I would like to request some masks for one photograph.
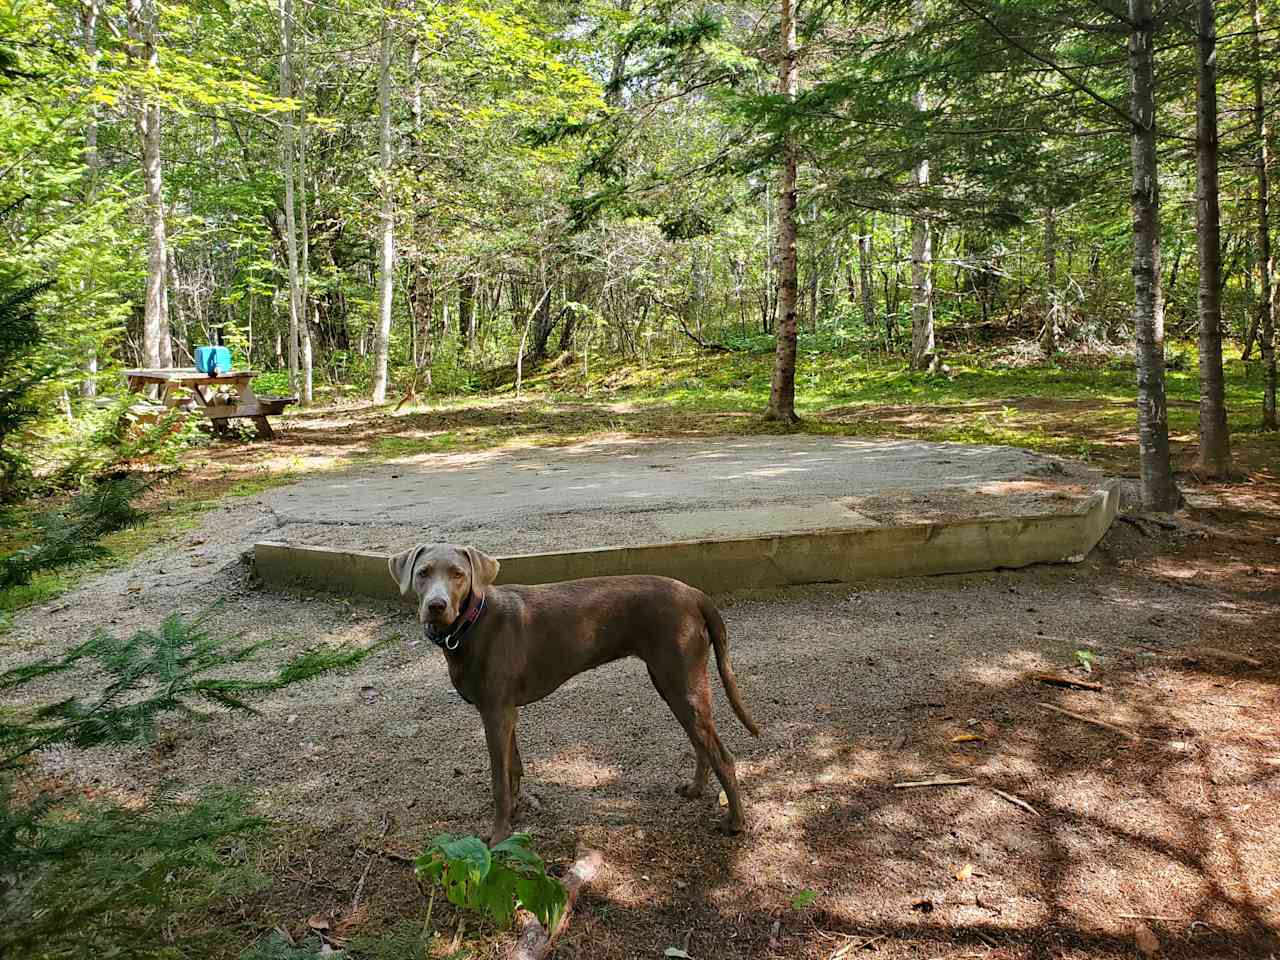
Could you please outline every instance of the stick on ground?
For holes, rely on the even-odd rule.
[[[1012,794],[996,788],[991,788],[996,795],[1038,817],[1042,816],[1037,810],[1028,803],[1020,798]]]
[[[564,881],[567,898],[563,914],[555,929],[549,933],[533,915],[525,915],[520,924],[516,940],[507,954],[507,960],[540,960],[549,952],[552,942],[567,926],[572,909],[583,887],[594,879],[603,865],[602,855],[596,851],[589,850],[583,852],[571,867]]]
[[[1103,691],[1103,684],[1052,674],[1036,674],[1033,679],[1044,683],[1057,686],[1097,691]]]
[[[947,778],[940,777],[929,780],[896,782],[893,786],[896,788],[935,787],[967,785],[975,783],[974,778]]]
[[[1116,725],[1081,714],[1077,713],[1043,702],[1038,702],[1041,707],[1088,724],[1098,726],[1112,731],[1132,741],[1137,741],[1141,739],[1137,734]]]
[[[1192,647],[1183,651],[1184,655],[1205,657],[1230,662],[1239,663],[1254,667],[1259,667],[1263,665],[1261,660],[1245,655],[1213,647]]]

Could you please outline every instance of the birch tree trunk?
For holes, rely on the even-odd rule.
[[[859,261],[859,294],[864,324],[870,334],[877,329],[877,322],[873,273],[872,230],[874,221],[868,222],[864,220],[859,223],[858,249]],[[892,320],[886,313],[885,332],[886,349],[892,349]]]
[[[1154,43],[1155,27],[1150,0],[1129,0],[1129,19],[1131,26],[1128,51],[1131,79],[1132,222],[1134,237],[1133,273],[1135,292],[1134,313],[1137,377],[1137,409],[1142,505],[1149,510],[1170,512],[1179,506],[1181,498],[1173,479],[1169,446],[1165,387],[1163,311],[1160,288],[1160,236],[1154,88]]]
[[[1197,243],[1199,263],[1198,304],[1199,335],[1200,435],[1199,468],[1205,475],[1221,478],[1229,475],[1231,462],[1222,361],[1221,272],[1221,233],[1219,195],[1215,0],[1198,0],[1198,21],[1196,34],[1197,84],[1196,126],[1197,202]]]
[[[311,315],[312,311],[309,293],[309,255],[310,245],[307,188],[306,148],[307,138],[306,79],[306,34],[303,28],[301,41],[303,70],[298,88],[300,104],[297,150],[297,185],[299,193],[299,205],[301,240],[300,263],[300,311],[299,322],[301,381],[302,387],[300,399],[303,406],[313,403],[313,352]]]
[[[375,346],[375,365],[372,393],[373,403],[384,403],[387,391],[389,346],[392,314],[393,278],[395,252],[393,195],[391,180],[392,155],[391,146],[390,81],[391,43],[391,24],[388,12],[384,9],[382,20],[378,85],[379,115],[379,150],[382,202],[380,225],[379,304]]]
[[[144,207],[147,236],[147,272],[144,307],[143,346],[143,364],[148,367],[162,367],[172,362],[172,354],[168,342],[167,292],[166,285],[167,253],[161,153],[161,126],[160,107],[139,91],[135,112],[135,122],[140,141],[145,194]],[[153,77],[158,69],[158,52],[155,41],[155,13],[153,0],[126,0],[126,15],[130,40],[130,58],[144,64]]]
[[[282,124],[281,164],[284,176],[285,240],[289,289],[288,362],[290,390],[296,394],[299,390],[299,339],[301,312],[295,205],[295,153],[294,111],[290,109],[283,115]],[[292,99],[292,40],[293,18],[292,0],[280,0],[279,7],[281,36],[280,75],[280,94],[283,99]]]
[[[88,76],[86,84],[89,88],[95,83],[98,66],[98,53],[96,35],[99,12],[98,0],[81,0],[79,9],[82,44],[87,63]],[[90,98],[85,129],[85,187],[86,201],[90,203],[96,191],[100,160],[98,152],[98,107]],[[82,379],[79,388],[80,396],[87,399],[96,398],[98,362],[96,343],[89,343],[86,348]]]
[[[1256,161],[1258,188],[1258,256],[1261,279],[1260,318],[1258,323],[1260,351],[1264,368],[1263,427],[1270,430],[1276,429],[1276,363],[1274,349],[1274,268],[1269,231],[1269,208],[1268,129],[1266,119],[1261,41],[1262,23],[1258,0],[1251,0],[1253,26],[1252,44],[1254,57],[1253,93],[1254,97],[1253,124],[1258,153]],[[1245,356],[1249,352],[1246,343]]]
[[[935,361],[935,341],[933,307],[932,250],[931,226],[927,217],[917,215],[912,222],[912,343],[910,366],[914,369],[928,369]],[[928,157],[921,157],[913,168],[912,181],[916,187],[927,187],[930,177],[930,162]],[[927,111],[927,96],[925,85],[921,81],[913,98],[914,109],[921,112]],[[917,26],[922,26],[926,18],[925,0],[914,0],[914,18]]]
[[[795,215],[797,204],[797,157],[792,136],[787,132],[780,178],[777,233],[778,301],[781,315],[776,334],[776,351],[769,404],[765,414],[766,419],[793,423],[798,421],[794,406],[797,341],[797,305],[798,295],[796,225]],[[798,90],[798,65],[794,0],[780,0],[781,8],[780,28],[781,46],[778,92],[789,101],[794,99]]]
[[[1046,361],[1058,350],[1059,298],[1057,284],[1057,255],[1056,210],[1050,206],[1045,212],[1045,229],[1044,234],[1046,282],[1046,316],[1041,335],[1041,349]]]

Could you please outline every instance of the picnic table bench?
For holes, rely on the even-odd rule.
[[[296,402],[297,397],[260,397],[255,395],[251,385],[255,372],[248,370],[227,372],[214,375],[203,373],[193,368],[152,368],[124,370],[129,391],[141,393],[153,384],[159,387],[158,402],[166,407],[180,407],[200,413],[209,419],[216,434],[226,435],[229,419],[243,418],[253,420],[259,438],[271,439],[275,436],[267,416],[281,414],[287,406]],[[191,391],[191,398],[181,396],[185,389]]]

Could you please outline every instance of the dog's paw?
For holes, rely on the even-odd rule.
[[[694,783],[680,784],[674,789],[678,795],[687,799],[694,799],[700,797],[704,791],[703,787]]]
[[[740,836],[745,832],[746,828],[744,822],[740,819],[726,817],[721,820],[719,824],[719,831],[726,836]]]

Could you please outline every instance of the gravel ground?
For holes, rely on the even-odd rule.
[[[1280,726],[1278,722],[1280,550],[1267,538],[1239,542],[1184,518],[1175,532],[1144,522],[1120,522],[1086,564],[977,575],[865,583],[721,597],[739,683],[763,736],[747,736],[717,692],[717,723],[738,762],[752,829],[740,839],[719,836],[715,796],[689,802],[673,792],[694,766],[691,750],[637,662],[621,662],[580,677],[522,714],[520,734],[528,787],[541,805],[519,816],[541,850],[564,861],[581,845],[601,849],[607,863],[556,954],[568,958],[660,957],[667,946],[685,946],[695,958],[830,957],[846,945],[879,938],[844,955],[884,957],[1132,957],[1140,924],[1170,957],[1266,956],[1280,952]],[[61,749],[40,758],[48,771],[94,794],[143,799],[163,783],[244,786],[290,838],[263,856],[273,887],[221,920],[244,943],[278,923],[305,933],[304,919],[319,912],[366,933],[421,915],[422,904],[403,863],[365,853],[369,844],[410,852],[434,832],[481,832],[489,823],[487,758],[478,717],[451,691],[440,654],[420,642],[405,610],[258,591],[237,559],[241,539],[217,531],[269,529],[274,521],[252,502],[210,518],[182,547],[87,584],[55,604],[22,615],[0,650],[3,665],[80,638],[99,625],[117,631],[152,625],[173,609],[194,613],[217,599],[216,627],[276,641],[270,656],[283,659],[313,644],[392,642],[355,672],[272,696],[258,718],[172,728],[148,747],[89,753]],[[1079,648],[1095,651],[1103,692],[1058,690],[1031,679],[1039,671],[1073,672]],[[1042,702],[1108,721],[1138,734],[1136,741],[1046,710]],[[969,787],[895,789],[893,783],[942,775],[975,778]],[[1261,669],[1192,649],[1228,648],[1263,662]],[[362,872],[368,877],[359,914],[343,917]],[[994,793],[997,788],[1032,805],[1034,815]],[[791,906],[805,889],[817,894],[811,907]],[[39,694],[68,693],[50,681]]]

